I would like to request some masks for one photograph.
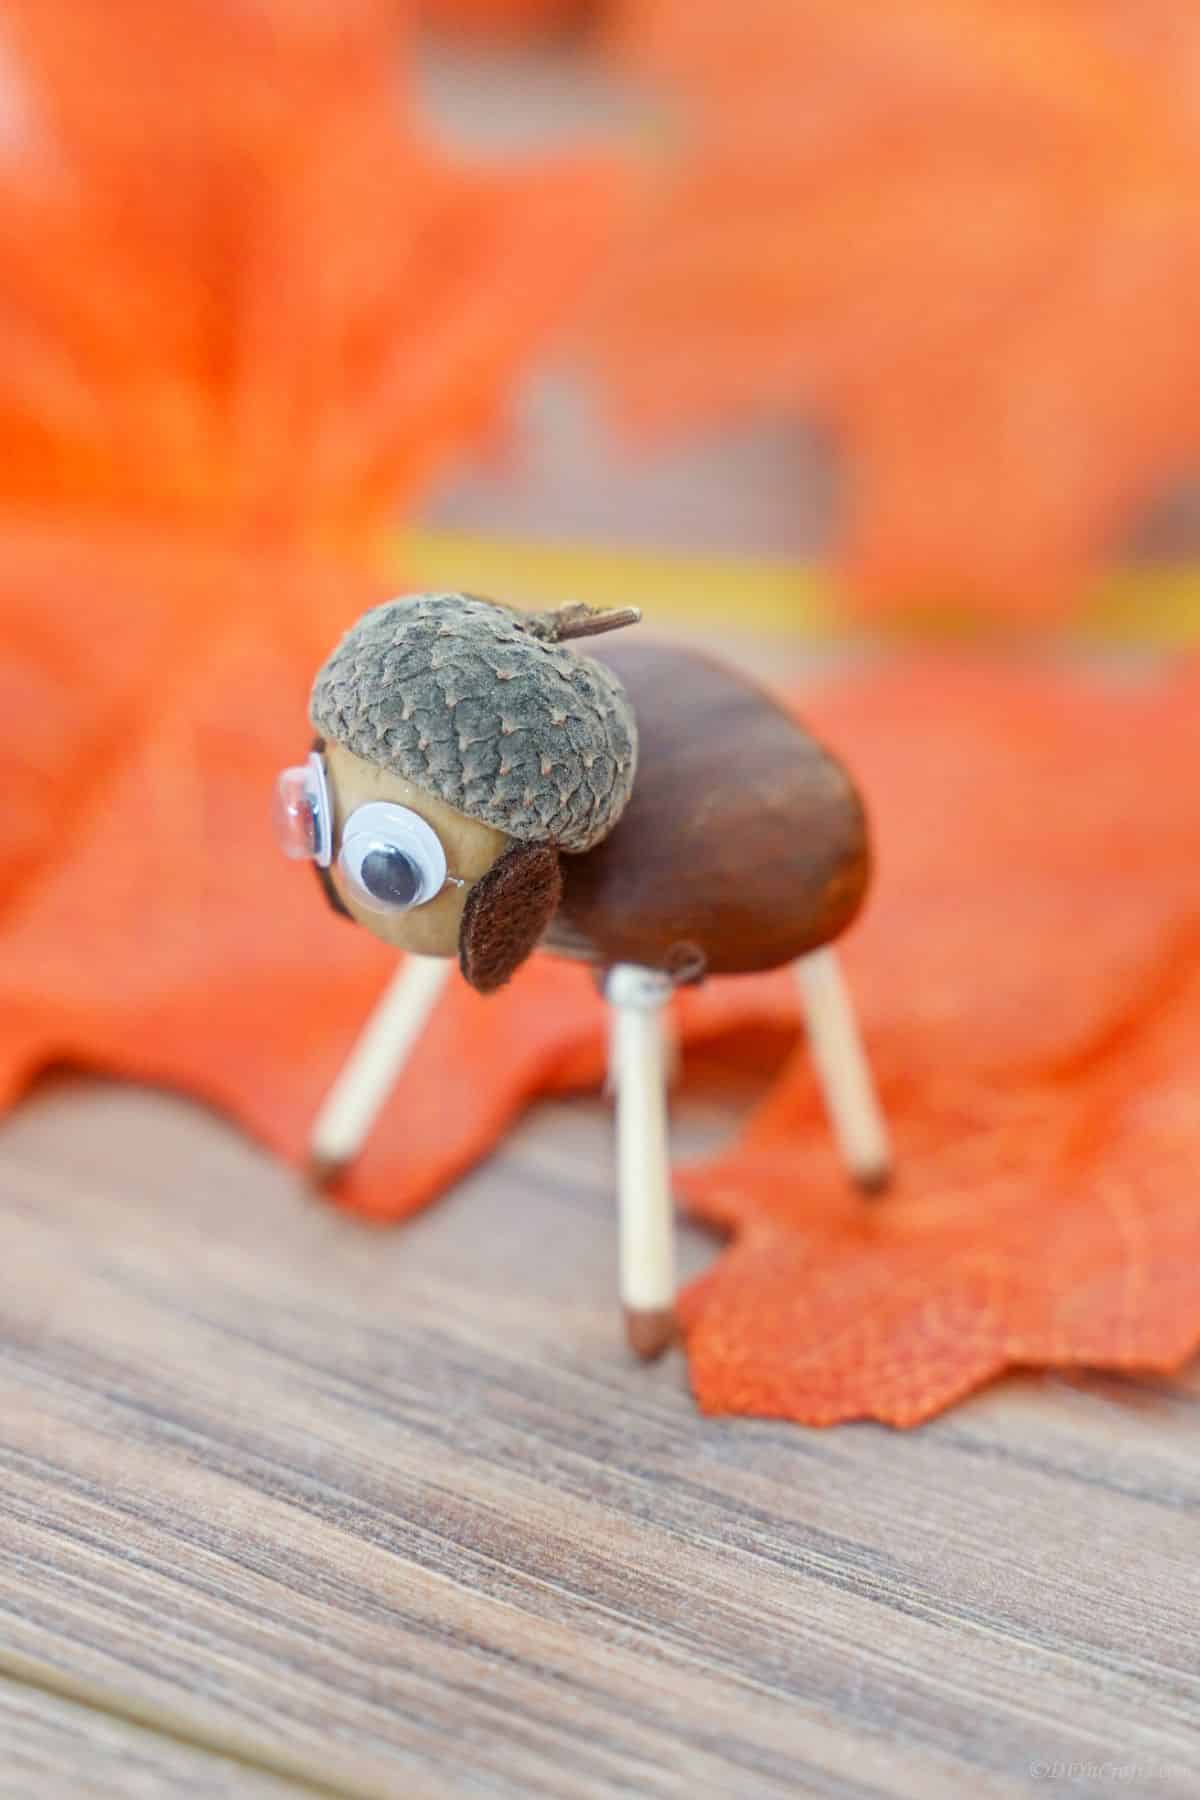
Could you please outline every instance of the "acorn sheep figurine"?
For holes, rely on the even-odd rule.
[[[658,1354],[672,1337],[674,1289],[663,1010],[677,984],[795,962],[812,1050],[836,1133],[852,1170],[864,1187],[881,1186],[890,1166],[886,1135],[831,943],[862,906],[871,872],[865,820],[859,796],[842,766],[761,688],[692,651],[599,636],[638,621],[638,612],[569,606],[533,615],[465,594],[427,594],[393,600],[366,613],[344,637],[315,678],[309,714],[319,737],[307,763],[280,776],[276,823],[286,852],[314,861],[333,906],[409,956],[372,1017],[314,1124],[311,1165],[316,1180],[332,1180],[352,1158],[436,1003],[456,955],[465,979],[485,994],[503,985],[535,948],[588,961],[601,970],[613,1020],[622,1290],[629,1341],[641,1356]]]

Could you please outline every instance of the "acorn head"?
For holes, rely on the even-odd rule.
[[[348,631],[315,677],[309,715],[316,730],[364,760],[399,775],[464,815],[525,844],[551,844],[564,851],[583,852],[600,842],[615,825],[632,792],[637,757],[637,732],[633,709],[620,681],[606,666],[569,648],[564,641],[635,621],[636,612],[597,613],[571,606],[546,614],[523,614],[473,596],[434,592],[394,599],[368,612]]]

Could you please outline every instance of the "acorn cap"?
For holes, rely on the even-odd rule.
[[[588,850],[607,835],[630,797],[636,767],[637,733],[633,710],[621,682],[606,666],[558,641],[635,621],[637,613],[597,614],[574,606],[548,614],[523,614],[475,597],[439,592],[396,598],[364,614],[344,637],[315,677],[309,712],[315,729],[370,763],[393,770],[462,813],[524,842],[548,842],[572,852]]]

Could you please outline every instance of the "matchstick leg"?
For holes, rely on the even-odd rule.
[[[358,1154],[389,1092],[404,1067],[441,994],[454,965],[451,959],[407,956],[385,990],[322,1105],[311,1131],[308,1175],[315,1185],[328,1186]]]
[[[800,991],[812,1058],[838,1145],[854,1179],[868,1192],[877,1192],[888,1183],[893,1165],[886,1127],[859,1032],[853,1007],[835,951],[827,946],[798,960],[794,967]]]
[[[660,1017],[665,1079],[668,1090],[675,1090],[682,1077],[682,1050],[676,1016],[669,1006],[665,1006]],[[606,1098],[615,1102],[618,1086],[617,1011],[610,1007],[606,1070],[603,1091]]]
[[[662,1016],[674,988],[668,976],[635,965],[617,964],[609,973],[605,991],[611,1010],[616,1081],[616,1113],[620,1288],[628,1341],[635,1354],[647,1361],[663,1353],[675,1335],[675,1278],[674,1229],[667,1134],[667,1059]]]

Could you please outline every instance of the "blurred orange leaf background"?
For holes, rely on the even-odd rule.
[[[656,127],[613,143],[482,160],[442,144],[419,101],[413,31],[451,13],[372,0],[13,0],[6,15],[0,173],[0,686],[8,853],[0,883],[0,1096],[9,1103],[55,1061],[175,1084],[226,1108],[275,1149],[298,1158],[307,1122],[387,971],[381,948],[337,923],[272,849],[264,820],[271,774],[303,748],[306,685],[334,635],[382,591],[384,542],[438,474],[503,434],[522,379],[568,326],[627,425],[685,433],[751,414],[796,412],[825,426],[840,448],[847,509],[837,551],[859,616],[957,609],[1021,625],[1070,613],[1088,573],[1195,456],[1197,411],[1195,168],[1200,25],[1181,5],[1085,1],[1057,10],[995,0],[757,0],[732,12],[710,0],[631,0],[573,23],[575,49],[650,84]],[[831,1164],[802,1045],[726,1155],[680,1179],[689,1206],[734,1242],[683,1303],[696,1392],[705,1408],[913,1423],[1015,1362],[1172,1368],[1200,1339],[1190,1178],[1197,1161],[1196,816],[1182,778],[1200,752],[1195,671],[1099,673],[924,655],[796,697],[861,775],[880,827],[880,896],[849,952],[904,1169],[897,1195],[873,1208],[847,1197]],[[342,1202],[377,1220],[411,1213],[479,1157],[531,1097],[599,1079],[602,1011],[582,973],[540,959],[496,1002],[453,989]],[[762,1026],[796,1032],[795,996],[784,973],[683,997],[685,1042]],[[454,13],[472,32],[557,30],[567,13],[475,5]]]
[[[1036,0],[756,0],[732,9],[716,0],[632,0],[622,13],[622,42],[632,62],[687,98],[680,149],[670,150],[601,343],[602,366],[621,413],[636,428],[653,432],[791,409],[825,424],[839,450],[844,478],[843,571],[863,606],[906,612],[969,607],[1006,618],[1060,613],[1078,604],[1087,578],[1154,500],[1194,466],[1200,441],[1200,234],[1191,200],[1200,170],[1200,13],[1184,0],[1090,0],[1055,8]]]

